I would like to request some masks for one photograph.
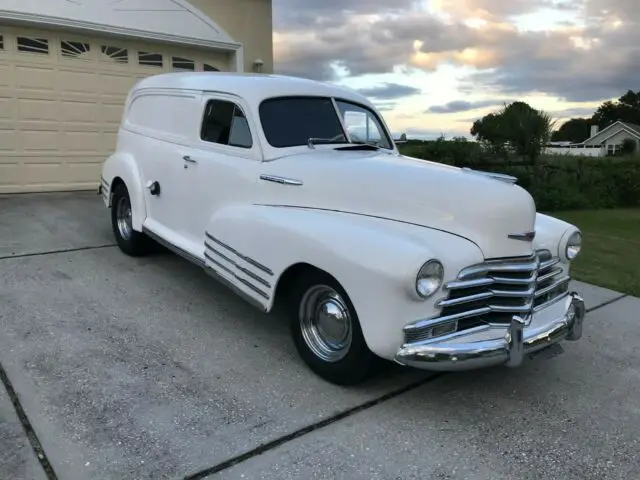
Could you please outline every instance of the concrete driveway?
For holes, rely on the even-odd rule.
[[[390,366],[373,382],[351,389],[329,385],[310,373],[296,356],[283,318],[261,314],[195,267],[173,254],[161,253],[142,259],[127,258],[115,247],[107,213],[94,193],[0,196],[0,366],[0,479],[39,479],[290,478],[409,479],[638,479],[640,466],[640,300],[576,282],[575,288],[585,296],[590,308],[582,342],[566,343],[564,355],[530,362],[516,370],[502,368],[458,374],[436,375]]]

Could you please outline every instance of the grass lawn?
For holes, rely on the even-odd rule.
[[[610,210],[597,210],[550,212],[549,215],[557,217],[576,225],[583,231],[583,245],[581,253],[572,266],[572,277],[577,280],[587,282],[621,292],[640,297],[640,209],[614,209]]]

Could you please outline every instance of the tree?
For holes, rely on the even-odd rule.
[[[635,152],[637,148],[637,144],[635,140],[629,138],[625,138],[622,143],[621,154],[624,155],[629,155],[635,153]]]
[[[586,118],[572,118],[564,123],[560,128],[552,133],[551,140],[554,141],[569,141],[573,143],[580,143],[590,137],[590,120]]]
[[[475,121],[471,129],[471,133],[477,140],[490,146],[494,151],[505,154],[510,151],[522,157],[526,157],[530,162],[535,163],[551,136],[553,129],[553,121],[547,113],[533,108],[525,102],[517,101],[506,105],[497,112],[491,113],[479,120]]]
[[[600,129],[603,129],[619,120],[625,122],[636,124],[640,124],[640,91],[636,92],[629,90],[616,101],[606,101],[597,109],[592,118],[592,122],[598,125]]]
[[[477,141],[481,143],[495,154],[501,157],[506,157],[507,153],[507,145],[508,139],[505,134],[504,129],[501,125],[501,118],[495,113],[491,113],[474,122],[470,131],[471,135],[477,139]]]

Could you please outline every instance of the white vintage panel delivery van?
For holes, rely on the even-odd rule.
[[[532,197],[509,176],[475,171],[401,156],[383,118],[370,101],[349,89],[304,79],[272,75],[197,72],[161,74],[141,80],[128,94],[115,151],[103,164],[100,192],[111,213],[114,234],[122,251],[130,255],[145,255],[150,239],[159,242],[215,276],[264,312],[271,312],[277,298],[288,306],[294,343],[303,360],[315,373],[336,384],[353,384],[366,378],[379,357],[408,366],[438,371],[471,369],[499,365],[518,366],[528,355],[581,337],[585,306],[579,295],[569,290],[571,261],[580,253],[581,233],[575,226],[537,212]]]

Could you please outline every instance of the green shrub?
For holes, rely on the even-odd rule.
[[[477,142],[457,142],[438,140],[429,142],[412,141],[402,146],[401,152],[406,155],[461,167],[468,167],[512,175],[518,178],[518,184],[530,192],[536,202],[538,211],[547,211],[635,207],[640,206],[640,154],[617,157],[579,157],[567,155],[543,156],[539,159],[536,166],[523,164],[522,160],[515,158],[498,158],[484,151]]]

